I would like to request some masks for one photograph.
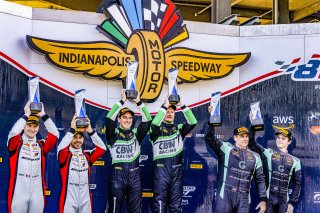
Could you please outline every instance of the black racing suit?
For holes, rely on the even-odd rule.
[[[251,128],[252,133],[250,137],[249,146],[250,149],[260,154],[261,158],[264,163],[266,179],[267,191],[268,202],[267,203],[267,212],[282,213],[286,213],[288,206],[288,202],[294,206],[298,202],[300,194],[302,179],[301,168],[301,164],[299,159],[293,156],[288,153],[283,152],[278,149],[274,150],[269,148],[265,148],[255,142],[255,131]],[[290,197],[288,193],[290,182],[292,182],[293,190]]]
[[[261,161],[259,155],[249,149],[240,149],[239,147],[235,146],[228,142],[223,142],[216,138],[215,134],[215,130],[213,126],[207,123],[205,134],[205,141],[214,151],[218,159],[218,177],[216,201],[216,213],[250,213],[250,191],[251,181],[253,178],[257,186],[259,197],[261,201],[266,201],[267,199],[265,183],[265,178]]]
[[[183,142],[185,137],[196,125],[197,121],[190,109],[185,106],[182,107],[184,115],[187,121],[187,123],[176,125],[173,123],[162,122],[167,110],[166,106],[162,106],[152,122],[150,133],[150,140],[153,145],[154,175],[154,212],[166,213],[168,211],[171,213],[182,212],[182,192],[183,194],[182,176]]]
[[[122,204],[126,197],[127,201],[128,213],[139,213],[141,209],[142,190],[139,166],[140,147],[143,139],[148,132],[151,124],[151,116],[148,110],[142,102],[137,103],[142,116],[142,121],[137,128],[132,129],[123,129],[120,127],[116,128],[116,119],[119,112],[124,103],[123,101],[119,101],[111,109],[106,118],[106,133],[107,145],[110,150],[112,161],[112,165],[109,180],[108,211],[110,213],[118,213],[122,212]]]

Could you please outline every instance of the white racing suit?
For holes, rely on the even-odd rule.
[[[105,145],[101,139],[95,131],[89,134],[95,146],[95,149],[91,150],[73,149],[70,145],[74,135],[75,131],[74,129],[70,129],[70,130],[64,137],[60,143],[58,147],[58,159],[60,168],[60,172],[62,180],[62,187],[60,196],[59,209],[59,213],[88,213],[92,212],[91,199],[89,188],[90,169],[94,162],[100,158],[104,153],[106,149]]]
[[[10,173],[8,196],[8,213],[38,213],[43,212],[45,203],[45,184],[44,180],[45,160],[47,154],[55,145],[59,137],[59,133],[55,125],[48,115],[44,115],[42,119],[46,128],[48,131],[48,135],[46,139],[40,141],[35,138],[31,139],[22,133],[28,117],[24,116],[17,121],[9,133],[7,146],[9,151]]]

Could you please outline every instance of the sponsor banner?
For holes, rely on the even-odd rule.
[[[314,87],[317,83],[306,81],[302,82],[292,80],[288,74],[261,82],[253,87],[259,88],[259,92],[252,98],[252,87],[244,89],[239,92],[221,98],[221,114],[225,123],[221,127],[217,127],[217,135],[225,141],[231,141],[233,128],[240,123],[249,125],[248,115],[243,113],[239,116],[238,112],[246,110],[249,114],[250,106],[258,94],[261,105],[262,116],[265,124],[265,131],[257,133],[257,141],[265,146],[274,146],[274,132],[276,128],[272,125],[287,127],[294,124],[292,131],[294,137],[293,142],[290,146],[289,152],[301,159],[304,177],[303,182],[316,190],[320,184],[314,177],[320,174],[318,163],[319,156],[317,151],[320,147],[319,137],[311,132],[311,127],[319,125],[319,114],[316,100],[320,98]],[[185,188],[185,194],[193,196],[185,198],[184,212],[200,212],[196,209],[205,209],[205,212],[212,212],[214,207],[214,198],[217,175],[217,161],[214,154],[205,144],[203,137],[204,125],[209,117],[207,110],[207,105],[192,108],[199,123],[192,132],[192,136],[185,139],[183,169],[184,167],[184,186],[195,186],[195,191],[191,188]],[[0,62],[1,71],[0,78],[5,80],[9,84],[2,84],[1,89],[7,91],[2,98],[0,106],[1,120],[0,126],[2,130],[0,137],[5,140],[10,129],[16,120],[23,114],[22,109],[27,97],[27,84],[28,76],[24,74],[24,69],[18,69],[6,60],[2,58]],[[55,122],[61,133],[68,130],[73,113],[73,98],[52,88],[40,83],[42,98],[46,111]],[[108,152],[96,164],[107,166],[103,170],[93,166],[91,175],[96,187],[93,194],[94,206],[94,212],[100,212],[105,210],[107,193],[107,180],[110,169],[111,160]],[[53,165],[46,168],[46,181],[52,193],[47,200],[47,208],[53,211],[57,210],[56,203],[58,202],[60,187],[60,177],[56,155],[56,150],[53,149],[47,159],[48,165]],[[152,188],[152,149],[147,136],[142,144],[140,161],[145,166],[141,167],[142,183],[144,188]],[[98,129],[103,129],[106,111],[88,104],[86,111],[94,127]],[[3,183],[0,189],[5,195],[7,188],[9,174],[8,155],[6,144],[0,143],[0,154],[5,162],[0,169],[4,177]],[[298,212],[314,212],[316,202],[304,206],[310,197],[314,197],[313,193],[303,188],[301,200],[296,208]],[[184,115],[178,111],[175,122],[185,122]],[[142,208],[146,212],[152,207],[152,202],[145,201]],[[93,144],[86,140],[85,149],[93,149]],[[40,135],[45,137],[46,132],[41,129]],[[253,197],[253,207],[258,201]],[[293,104],[287,104],[288,97]],[[281,98],[278,94],[281,89]],[[25,96],[25,100],[19,98]],[[3,205],[4,210],[7,205]]]

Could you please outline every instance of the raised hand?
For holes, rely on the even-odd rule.
[[[46,114],[44,109],[44,105],[41,101],[42,109],[37,115],[41,117],[45,115]]]
[[[91,124],[91,122],[89,118],[87,116],[86,119],[88,123],[88,125],[85,130],[86,130],[87,133],[92,133],[93,131]]]
[[[176,104],[177,106],[181,107],[185,104],[183,104],[181,96],[178,97],[180,97],[180,101]]]
[[[72,129],[76,129],[76,123],[77,117],[78,116],[74,115],[71,121],[71,127]]]
[[[121,91],[121,99],[124,103],[125,102],[127,98],[125,93],[126,91],[127,90],[123,89]]]
[[[29,117],[31,113],[30,108],[30,101],[28,101],[25,106],[24,109],[24,114],[28,117]]]
[[[139,103],[140,101],[140,94],[138,90],[137,93],[138,93],[137,98],[136,98],[132,100],[136,103]]]
[[[171,105],[170,104],[168,97],[170,96],[168,95],[165,100],[164,106],[167,108]]]

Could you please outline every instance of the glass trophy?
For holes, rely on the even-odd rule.
[[[126,88],[126,97],[129,99],[133,99],[137,98],[138,94],[137,90],[136,89],[136,75],[138,66],[138,62],[136,61],[132,61],[134,62],[129,62],[127,68]]]
[[[255,102],[250,105],[251,111],[252,112],[251,125],[255,130],[263,130],[264,126],[264,124],[261,113],[260,106],[259,107],[260,102],[258,101],[259,102]]]
[[[85,105],[85,89],[81,89],[76,91],[74,96],[75,104],[75,110],[77,118],[76,123],[76,127],[79,128],[83,128],[88,126],[87,118],[86,114]]]
[[[169,103],[172,105],[176,105],[179,101],[180,103],[180,96],[178,94],[177,84],[176,80],[178,75],[178,69],[176,68],[172,68],[169,70],[168,77],[169,95],[168,100],[169,98]]]
[[[214,92],[216,93],[212,93],[211,100],[211,105],[213,109],[210,114],[210,124],[214,124],[212,125],[217,126],[221,125],[221,121],[220,106],[221,92]]]
[[[30,110],[32,114],[36,114],[40,112],[42,109],[42,105],[40,101],[39,85],[39,81],[40,77],[38,76],[34,76],[36,77],[30,77],[28,83],[28,90],[30,105]]]

